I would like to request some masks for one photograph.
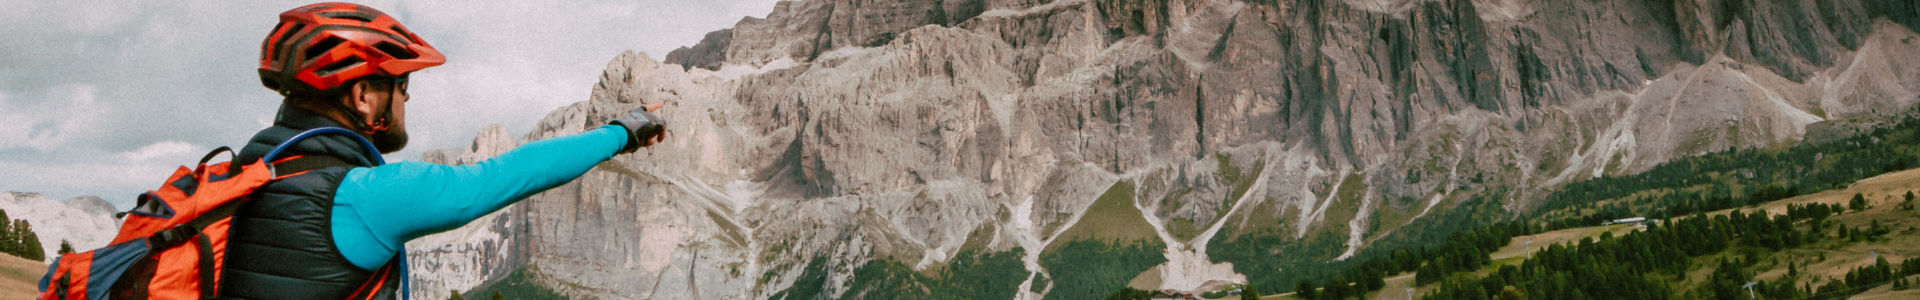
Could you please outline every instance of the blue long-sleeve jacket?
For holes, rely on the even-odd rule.
[[[370,168],[355,168],[347,173],[334,198],[331,228],[336,246],[351,263],[363,269],[372,270],[385,264],[412,239],[457,228],[511,204],[579,177],[600,162],[609,159],[628,142],[626,130],[618,125],[607,125],[584,133],[531,142],[493,158],[474,164],[450,166],[413,161],[398,162]]]

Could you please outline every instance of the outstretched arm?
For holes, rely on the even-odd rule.
[[[600,162],[608,159],[628,145],[629,132],[621,125],[606,125],[588,132],[532,142],[490,159],[474,164],[450,166],[411,161],[406,161],[370,168],[357,168],[348,172],[336,194],[332,218],[335,242],[344,256],[358,267],[370,270],[383,265],[411,239],[453,229],[538,193],[566,183],[582,175]]]

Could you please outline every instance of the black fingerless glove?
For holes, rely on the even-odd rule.
[[[624,154],[637,151],[643,142],[650,141],[665,133],[665,124],[663,119],[643,109],[635,109],[626,116],[612,120],[608,123],[619,125],[625,128],[628,134],[628,140],[625,146],[617,154]]]

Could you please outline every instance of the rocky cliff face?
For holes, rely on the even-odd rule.
[[[111,204],[95,196],[84,196],[61,201],[47,199],[36,193],[9,192],[0,194],[0,210],[4,210],[9,218],[27,221],[40,239],[40,244],[46,255],[45,262],[50,263],[55,259],[62,241],[67,241],[78,251],[86,251],[106,246],[118,232],[120,222],[112,216],[117,210]]]
[[[1153,269],[1149,285],[1187,290],[1211,280],[1247,280],[1208,255],[1208,246],[1256,232],[1278,232],[1296,238],[1326,234],[1344,239],[1341,260],[1401,227],[1471,196],[1500,199],[1515,212],[1535,203],[1544,188],[1597,176],[1638,172],[1674,158],[1726,149],[1796,143],[1838,123],[1905,111],[1920,99],[1920,13],[1907,1],[1680,0],[1666,1],[1383,0],[1299,1],[1156,0],[1150,1],[908,0],[781,2],[767,19],[748,18],[660,61],[628,52],[611,61],[591,99],[553,112],[526,136],[527,141],[580,132],[644,103],[666,102],[672,132],[667,143],[616,158],[579,179],[461,229],[411,244],[417,296],[436,298],[526,266],[537,266],[548,286],[563,293],[607,299],[687,298],[764,299],[802,286],[828,297],[863,298],[855,270],[875,261],[897,262],[922,273],[940,268],[962,251],[1018,251],[1030,276],[1019,284],[1018,299],[1051,298],[1062,271],[1044,267],[1040,258],[1062,243],[1081,239],[1152,240],[1164,245],[1167,262]],[[472,163],[518,144],[492,127],[469,149],[428,153],[429,162]],[[1138,220],[1085,219],[1098,198],[1121,197]]]
[[[460,228],[410,241],[407,245],[412,289],[421,299],[445,299],[447,291],[455,289],[465,290],[484,283],[487,279],[505,276],[526,263],[526,258],[509,251],[516,243],[518,226],[525,226],[524,222],[507,218],[507,211],[486,216]],[[518,141],[509,135],[503,126],[493,125],[482,129],[468,149],[431,149],[421,156],[424,162],[448,165],[459,165],[476,163],[505,152],[518,145]]]

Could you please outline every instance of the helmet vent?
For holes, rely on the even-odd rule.
[[[414,43],[419,43],[419,41],[414,39],[413,34],[398,25],[388,27],[393,31],[399,33],[407,42]]]
[[[305,50],[304,57],[307,61],[311,61],[318,56],[331,50],[337,46],[345,42],[345,40],[336,36],[332,36],[312,45]]]
[[[365,61],[357,57],[349,57],[340,61],[329,64],[315,71],[315,75],[320,76],[327,76],[340,71],[362,64]]]
[[[274,62],[278,62],[286,60],[285,56],[276,54],[279,53],[283,53],[281,49],[285,49],[287,42],[294,36],[306,27],[306,24],[302,24],[296,23],[292,28],[288,29],[281,34],[278,39],[273,42],[272,46],[276,53],[272,58]]]
[[[375,45],[376,49],[398,59],[413,59],[419,56],[415,53],[405,48],[390,42],[382,41]]]
[[[261,60],[268,60],[272,59],[272,55],[268,52],[270,43],[262,43],[261,48]],[[289,22],[279,22],[269,33],[269,38],[276,34],[280,34],[280,30],[285,29]]]
[[[330,12],[324,12],[318,13],[319,16],[336,19],[346,19],[357,20],[363,22],[371,22],[375,19],[373,15],[356,11],[334,11]]]

